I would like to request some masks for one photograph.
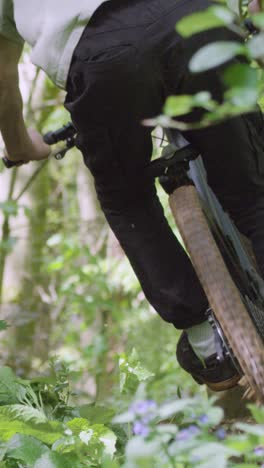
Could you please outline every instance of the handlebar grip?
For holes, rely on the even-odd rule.
[[[48,132],[48,133],[43,136],[43,139],[46,144],[51,145],[58,143],[58,142],[66,140],[70,138],[73,138],[76,133],[76,131],[72,123],[71,122],[66,125],[55,131]]]
[[[54,132],[50,131],[52,132],[49,132],[43,136],[43,140],[46,144],[51,145],[55,144],[57,142],[56,139],[55,137],[54,139]]]
[[[244,21],[244,25],[247,30],[249,33],[250,34],[256,35],[257,34],[260,32],[260,29],[254,25],[254,24],[250,18],[246,18]]]
[[[23,161],[12,161],[7,158],[8,157],[3,157],[2,160],[5,166],[9,169],[15,167],[21,166],[22,165],[26,163]]]

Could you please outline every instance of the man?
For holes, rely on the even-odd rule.
[[[259,13],[262,9],[261,4],[261,0],[252,0],[249,5],[249,10],[250,14]]]
[[[180,364],[200,383],[205,383],[215,390],[230,388],[236,384],[239,378],[229,359],[219,364],[216,358],[216,345],[213,331],[206,318],[207,300],[189,260],[169,227],[156,194],[154,183],[144,178],[142,168],[149,162],[152,152],[151,129],[141,125],[142,119],[153,117],[160,113],[166,97],[172,94],[192,93],[209,88],[215,99],[221,100],[223,88],[219,70],[193,75],[189,72],[188,63],[194,52],[212,40],[227,40],[235,35],[222,28],[199,34],[185,41],[175,31],[175,24],[182,17],[210,6],[209,0],[112,0],[104,2],[97,0],[26,0],[0,0],[0,127],[6,146],[9,159],[13,161],[39,160],[48,157],[50,151],[37,132],[26,129],[22,114],[22,105],[18,84],[17,64],[25,41],[32,46],[32,61],[43,69],[57,85],[67,90],[65,106],[69,110],[78,134],[77,145],[83,154],[85,163],[93,174],[98,197],[105,215],[126,253],[148,299],[163,319],[184,331],[179,341],[177,353]],[[201,152],[207,170],[209,183],[242,232],[251,238],[260,267],[264,274],[264,222],[261,215],[264,211],[264,143],[262,137],[263,121],[258,113],[242,116],[208,129],[188,132],[187,137]]]

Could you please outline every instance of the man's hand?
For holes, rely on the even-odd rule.
[[[261,12],[262,10],[261,0],[253,0],[249,3],[248,8],[248,10],[250,14],[253,14]]]
[[[23,116],[23,103],[19,87],[18,64],[23,46],[11,41],[0,35],[0,129],[6,148],[6,155],[9,160],[13,162],[26,162],[45,159],[50,155],[50,147],[44,143],[40,134],[35,130],[31,129],[27,130]]]
[[[22,153],[17,154],[9,154],[6,150],[6,156],[9,160],[14,162],[19,161],[29,162],[30,161],[39,161],[48,158],[51,152],[50,146],[44,143],[42,136],[36,130],[32,129],[27,129],[28,138]]]

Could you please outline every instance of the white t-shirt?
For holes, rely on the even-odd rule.
[[[103,2],[100,0],[0,0],[0,34],[16,42],[27,42],[32,48],[31,58],[33,63],[41,68],[48,74],[55,84],[64,89],[73,52],[90,17]]]

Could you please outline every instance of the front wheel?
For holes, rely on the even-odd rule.
[[[198,195],[194,186],[187,185],[176,189],[170,197],[170,206],[176,223],[190,256],[191,260],[214,313],[221,326],[231,348],[244,374],[247,384],[257,401],[264,403],[264,345],[241,299],[239,292],[232,279],[213,237],[202,210]]]

